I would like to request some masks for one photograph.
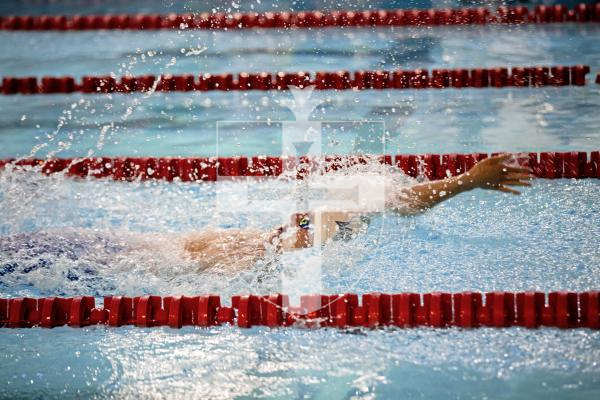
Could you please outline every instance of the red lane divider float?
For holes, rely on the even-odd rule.
[[[585,65],[570,66],[498,67],[497,68],[412,70],[380,71],[340,71],[334,72],[320,71],[312,74],[307,72],[248,73],[244,72],[235,75],[230,73],[213,75],[208,73],[197,76],[191,74],[181,75],[164,75],[124,76],[119,79],[109,76],[85,76],[78,82],[74,77],[3,77],[0,93],[5,95],[18,94],[48,94],[80,92],[85,93],[124,93],[156,91],[165,92],[256,90],[286,90],[290,84],[301,87],[313,85],[318,89],[354,90],[373,89],[482,88],[565,86],[582,86],[586,84],[586,76],[590,71],[590,67]]]
[[[311,28],[334,27],[370,27],[460,25],[545,23],[581,22],[600,22],[600,3],[594,4],[580,4],[571,9],[563,5],[546,6],[541,4],[531,10],[524,6],[510,7],[501,7],[494,11],[484,8],[409,10],[343,11],[322,12],[318,11],[249,13],[222,13],[178,14],[160,15],[156,14],[142,15],[31,16],[14,16],[0,17],[0,30],[52,30],[63,31],[94,30],[146,30],[169,29],[227,29],[268,28]]]
[[[282,173],[284,165],[294,168],[292,159],[274,156],[255,156],[250,158],[244,157],[228,157],[210,158],[206,157],[184,158],[125,157],[117,158],[108,157],[42,160],[38,159],[0,160],[0,169],[35,170],[47,175],[59,173],[74,177],[112,178],[119,181],[150,180],[181,181],[214,181],[222,177],[262,177],[277,176]],[[411,177],[424,176],[429,179],[439,179],[460,174],[468,170],[478,161],[488,157],[488,153],[470,153],[468,154],[437,154],[365,156],[326,156],[321,159],[302,157],[299,177],[310,172],[321,171],[325,172],[351,166],[375,161],[395,166]],[[566,152],[514,153],[520,164],[530,167],[536,177],[549,179],[562,178],[600,178],[600,150],[589,152]]]
[[[518,326],[528,328],[548,327],[600,329],[600,292],[552,292],[547,294],[540,292],[437,293],[363,294],[323,295],[306,295],[301,297],[300,307],[290,307],[288,296],[280,294],[261,296],[252,295],[232,296],[231,306],[222,305],[218,295],[191,296],[144,296],[138,297],[104,296],[103,307],[96,307],[94,297],[60,298],[56,297],[0,299],[0,327],[23,328],[38,326],[50,328],[60,326],[82,327],[99,324],[114,326],[133,325],[141,327],[166,326],[177,328],[184,326],[199,326],[203,327],[230,324],[245,328],[255,326],[282,327],[293,326],[324,327],[380,327],[391,326],[404,328],[413,327],[458,327],[465,328]]]

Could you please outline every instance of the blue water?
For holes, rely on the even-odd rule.
[[[240,2],[221,0],[206,2],[199,0],[190,0],[183,2],[159,0],[101,0],[97,1],[77,0],[64,0],[59,2],[51,0],[6,0],[1,3],[0,11],[2,15],[18,15],[22,14],[35,15],[75,14],[134,13],[144,13],[199,12],[215,10],[226,12],[244,11],[242,12],[259,11],[320,10],[353,9],[361,10],[372,9],[415,8],[420,9],[450,7],[481,6],[485,5],[494,8],[504,4],[534,6],[538,4],[548,4],[553,2],[544,2],[539,0],[527,1],[492,1],[477,4],[458,0],[374,0],[370,1],[360,0],[349,2],[340,2],[332,0],[285,0],[274,2],[261,1],[249,2]],[[559,3],[571,7],[575,4],[582,3],[593,3],[593,1],[566,0]]]
[[[228,12],[272,11],[277,10],[283,11],[296,10],[334,10],[338,9],[351,10],[410,8],[420,9],[449,7],[486,6],[493,9],[503,5],[525,5],[532,8],[539,4],[563,4],[571,8],[580,3],[594,4],[594,0],[564,0],[559,2],[538,0],[512,1],[496,1],[476,2],[455,0],[360,0],[339,2],[334,0],[285,0],[274,2],[261,1],[249,2],[218,0],[207,2],[199,0],[188,0],[183,2],[163,0],[65,0],[61,1],[49,0],[4,0],[0,6],[0,14],[5,15],[63,15],[84,14],[154,13],[209,12],[213,10]]]
[[[600,394],[600,333],[587,330],[524,329],[346,331],[215,328],[153,329],[92,327],[78,330],[64,327],[55,329],[0,330],[0,398],[398,398],[597,398]],[[282,274],[289,266],[259,264],[240,274],[203,271],[176,251],[174,237],[213,225],[268,228],[277,223],[274,217],[219,214],[219,210],[236,211],[236,197],[217,205],[218,192],[241,189],[241,183],[191,184],[153,182],[119,183],[108,180],[74,180],[23,172],[0,174],[0,293],[1,297],[65,295],[220,294],[224,299],[252,288],[261,293],[280,291]],[[600,59],[600,25],[563,25],[557,26],[487,27],[443,27],[425,29],[208,32],[101,32],[52,33],[0,32],[0,70],[2,75],[57,75],[231,72],[248,71],[425,68],[588,63],[595,77]],[[353,242],[335,244],[325,249],[322,271],[323,292],[417,291],[508,290],[587,290],[600,288],[600,181],[538,180],[519,197],[478,190],[455,198],[422,215],[404,218],[388,214],[374,218],[367,234]],[[281,122],[294,120],[291,112],[278,103],[290,93],[210,93],[193,94],[30,96],[0,96],[0,157],[114,155],[175,156],[215,155],[219,120],[219,155],[280,154]],[[385,125],[386,153],[498,151],[593,150],[600,149],[599,87],[589,78],[587,87],[515,89],[317,92],[314,97],[325,101],[310,117],[323,123],[324,153],[381,152],[381,145],[372,140]],[[75,0],[58,5],[53,2],[2,2],[0,13],[98,12],[162,11],[209,8],[192,2],[132,1],[85,2]],[[431,7],[457,2],[378,3],[372,6]],[[256,183],[255,190],[290,190],[290,182]],[[320,3],[299,2],[297,9],[320,8]],[[367,3],[355,2],[332,7],[365,8]],[[255,9],[272,9],[272,4],[254,2]],[[371,121],[364,125],[328,121],[347,121]]]
[[[343,31],[338,30],[300,31],[291,34],[269,30],[250,32],[132,32],[29,33],[3,32],[0,44],[0,61],[3,73],[10,75],[114,74],[181,73],[298,70],[376,69],[462,67],[509,65],[571,65],[582,63],[590,65],[594,77],[600,62],[600,25],[562,25],[509,27],[484,27]],[[598,87],[589,76],[588,86],[538,89],[497,89],[316,92],[313,96],[326,101],[312,113],[311,119],[324,121],[355,120],[384,121],[389,135],[388,148],[390,153],[496,151],[596,150],[600,141],[600,123],[592,111],[599,106]],[[237,92],[233,93],[207,92],[142,95],[0,96],[0,108],[5,111],[0,117],[0,158],[29,155],[33,144],[48,144],[35,155],[42,157],[49,152],[67,157],[91,154],[116,155],[214,155],[217,120],[273,121],[294,119],[292,113],[277,102],[290,93]],[[220,154],[278,154],[281,146],[277,141],[278,134],[263,124],[236,148],[220,146]],[[98,150],[98,135],[104,127],[106,139]],[[327,152],[343,152],[347,150],[330,147]],[[187,53],[207,49],[196,56]],[[70,143],[67,149],[58,143]]]

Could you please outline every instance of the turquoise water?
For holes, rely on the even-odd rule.
[[[451,68],[485,66],[554,65],[589,64],[594,76],[599,63],[600,25],[548,25],[550,26],[435,28],[427,29],[325,30],[288,33],[275,31],[239,32],[157,32],[127,32],[31,33],[2,32],[3,39],[0,43],[0,61],[5,75],[56,75],[115,74],[232,72],[249,71],[426,68]],[[313,96],[325,102],[311,114],[311,119],[324,121],[357,120],[383,121],[389,138],[389,153],[496,151],[594,150],[598,148],[600,124],[593,111],[599,106],[598,88],[588,76],[588,86],[534,89],[497,89],[316,92]],[[49,152],[66,157],[91,154],[114,155],[213,155],[215,151],[217,121],[268,121],[293,120],[292,112],[278,103],[290,93],[237,92],[233,93],[210,92],[142,95],[0,96],[1,158],[29,155],[34,144],[47,144],[35,154],[42,157]],[[279,133],[263,125],[238,146],[220,146],[219,154],[280,154]],[[329,146],[327,153],[348,151]],[[105,139],[98,149],[98,140],[101,130]]]
[[[587,330],[523,329],[353,331],[214,328],[154,329],[92,327],[78,330],[64,327],[55,329],[0,330],[0,398],[235,398],[597,398],[600,393],[600,333]],[[217,205],[218,192],[242,189],[241,183],[192,184],[151,182],[120,183],[107,180],[75,180],[24,172],[0,174],[0,293],[2,297],[63,295],[220,294],[223,299],[248,291],[248,285],[261,293],[281,291],[281,276],[296,265],[257,265],[241,274],[201,270],[170,245],[178,235],[212,226],[269,228],[277,223],[276,217],[235,214],[237,197]],[[56,75],[231,72],[247,71],[424,68],[585,63],[596,73],[600,55],[600,25],[563,25],[558,26],[433,28],[429,29],[220,32],[108,32],[50,33],[0,32],[1,75]],[[363,238],[326,247],[322,267],[323,292],[417,291],[508,290],[587,290],[599,288],[600,183],[596,180],[538,180],[519,197],[476,191],[459,196],[422,215],[403,217],[388,215],[375,217]],[[53,155],[65,157],[92,155],[204,156],[217,154],[217,121],[239,121],[219,125],[219,155],[280,154],[282,121],[293,121],[293,114],[278,103],[290,93],[209,93],[195,94],[28,96],[0,96],[0,158]],[[310,117],[322,122],[324,153],[379,152],[381,145],[370,142],[384,121],[387,153],[498,151],[593,150],[600,149],[599,89],[589,77],[588,86],[571,88],[334,92],[316,92],[313,97],[326,100]],[[289,181],[256,183],[255,190],[290,190]],[[125,12],[140,6],[140,2],[120,1],[106,7]],[[65,11],[36,1],[27,13]],[[166,2],[142,2],[149,12],[170,9]],[[72,0],[81,12],[106,9]],[[2,2],[2,14],[12,12],[13,2]],[[370,121],[349,128],[339,121]],[[300,3],[300,8],[319,8],[314,3]],[[427,2],[399,6],[432,6]]]

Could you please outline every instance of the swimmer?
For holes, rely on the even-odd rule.
[[[185,238],[184,248],[191,257],[203,265],[230,268],[233,263],[236,269],[249,267],[264,257],[270,247],[278,252],[312,247],[316,245],[324,245],[333,240],[349,240],[365,230],[368,219],[368,213],[336,211],[324,211],[319,213],[311,212],[293,214],[289,223],[269,231],[246,229],[210,230],[191,235]],[[461,193],[479,188],[518,195],[519,191],[512,187],[530,187],[528,180],[533,178],[530,169],[516,165],[508,165],[512,155],[498,155],[479,162],[468,171],[460,175],[439,180],[420,183],[408,188],[386,190],[385,208],[401,215],[423,212],[448,199]],[[315,243],[315,238],[319,238],[319,243]]]

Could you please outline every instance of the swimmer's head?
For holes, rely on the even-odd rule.
[[[282,249],[294,249],[312,247],[315,245],[323,245],[331,240],[338,241],[347,241],[355,238],[360,234],[366,232],[369,222],[369,218],[359,213],[334,211],[321,211],[317,212],[297,213],[292,214],[290,224],[286,226],[282,235]],[[317,243],[313,242],[317,239]]]
[[[287,250],[312,247],[313,243],[313,214],[309,212],[303,213],[295,213],[291,215],[290,223],[284,226],[281,236],[281,245],[283,250]]]

